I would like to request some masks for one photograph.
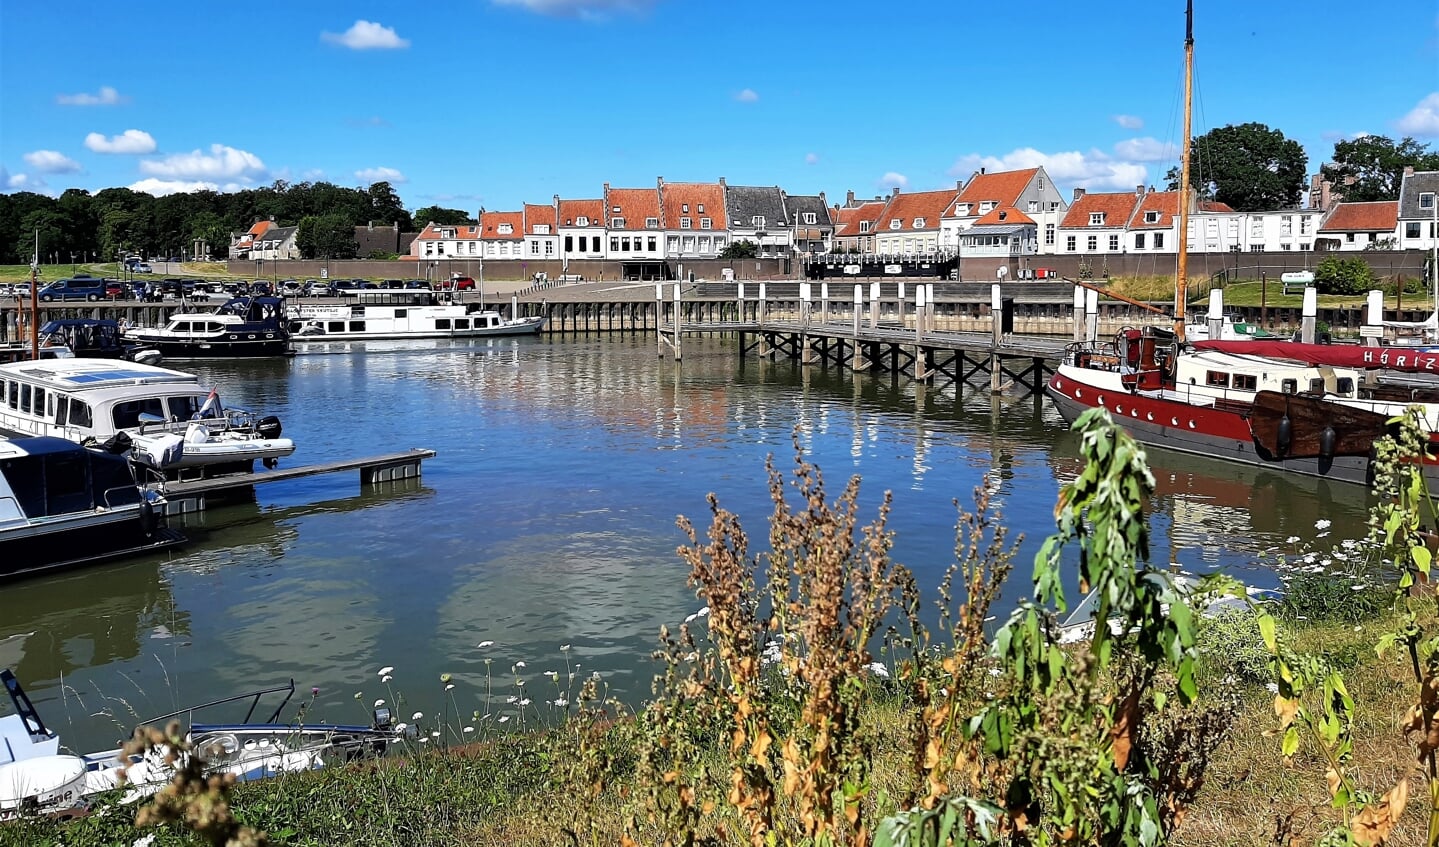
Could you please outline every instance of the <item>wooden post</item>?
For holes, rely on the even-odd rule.
[[[742,281],[737,284],[737,306],[738,312],[737,319],[743,323],[746,319],[744,284]]]
[[[926,285],[922,284],[915,285],[915,332],[916,342],[922,341],[925,331]]]
[[[990,386],[992,394],[997,394],[1001,392],[1001,369],[999,352],[1002,336],[1002,299],[1001,286],[997,283],[991,285],[991,316],[992,332],[990,362]]]
[[[873,282],[870,286],[870,328],[874,330],[878,328],[880,314],[881,286],[880,282]]]
[[[898,320],[902,326],[905,320],[905,309],[906,287],[903,281],[897,282],[897,308]]]
[[[681,298],[681,285],[678,281],[673,283],[674,333],[672,345],[674,352],[674,361],[680,361],[682,357],[681,340],[682,307]]]
[[[828,323],[829,297],[829,288],[827,282],[821,282],[821,315],[820,319],[822,324]]]
[[[657,342],[656,352],[659,359],[664,357],[664,333],[663,324],[664,314],[663,287],[661,283],[655,283],[655,318]]]
[[[765,323],[766,303],[766,284],[763,282],[759,282],[759,295],[757,310],[757,321],[762,327]]]
[[[813,353],[808,335],[811,315],[812,297],[811,282],[801,282],[799,286],[800,292],[800,323],[801,329],[800,340],[800,361],[802,365],[811,364]]]

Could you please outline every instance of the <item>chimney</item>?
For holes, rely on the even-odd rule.
[[[1085,188],[1074,188],[1073,191],[1073,195],[1072,202],[1076,202],[1085,195]]]
[[[275,218],[274,214],[269,216],[269,221],[273,223],[274,221],[275,223]]]
[[[718,180],[720,187],[726,187],[726,181],[725,177],[721,176]]]
[[[900,193],[900,187],[896,185],[892,187],[891,197],[897,197]]]
[[[956,179],[955,184],[955,189],[957,193],[963,190],[963,181],[960,179]]]
[[[986,172],[986,167],[981,167],[979,170],[979,174],[983,176]]]
[[[657,189],[662,189],[664,184],[662,176],[657,176]]]
[[[1140,184],[1136,186],[1136,195],[1141,197],[1145,195],[1145,188],[1144,184]]]
[[[1407,165],[1404,167],[1403,176],[1406,177],[1414,176],[1415,170],[1413,165]]]
[[[828,205],[826,195],[824,191],[819,192],[820,206],[825,207]]]
[[[848,190],[846,196],[846,208],[852,208],[855,203],[855,196],[853,190]]]

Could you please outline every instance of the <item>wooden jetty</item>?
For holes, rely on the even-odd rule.
[[[433,449],[415,448],[410,450],[364,458],[336,461],[303,466],[224,475],[208,478],[163,483],[166,502],[165,513],[169,515],[190,513],[205,509],[210,498],[223,501],[257,485],[358,469],[361,485],[420,477],[422,461],[437,455]]]

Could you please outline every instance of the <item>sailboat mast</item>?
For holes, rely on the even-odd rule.
[[[39,256],[38,247],[38,227],[35,231],[35,244],[32,256],[30,282],[30,320],[31,342],[31,360],[39,361],[38,318],[38,264]]]
[[[1177,240],[1177,271],[1175,301],[1175,333],[1182,342],[1184,337],[1188,266],[1187,237],[1191,193],[1190,182],[1191,161],[1193,56],[1194,42],[1192,29],[1193,7],[1192,0],[1187,1],[1186,12],[1183,133],[1180,176],[1180,192]]]

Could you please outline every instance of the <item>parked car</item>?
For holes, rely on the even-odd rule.
[[[139,262],[134,265],[132,269],[134,273],[154,273],[151,265],[145,262]]]
[[[31,295],[31,285],[28,283],[20,283],[13,286],[13,295],[18,299],[29,298]]]
[[[67,278],[54,281],[39,290],[38,299],[46,302],[76,300],[98,301],[107,296],[103,280],[91,278]]]
[[[412,289],[429,290],[431,287],[430,283],[424,280],[414,279],[416,280],[405,280],[403,287],[407,289]]]
[[[105,296],[109,298],[121,298],[127,296],[126,286],[123,282],[116,280],[106,280],[104,284]]]
[[[448,280],[442,281],[437,287],[441,290],[452,290],[456,291],[473,290],[477,287],[474,278],[466,276],[456,276]]]

